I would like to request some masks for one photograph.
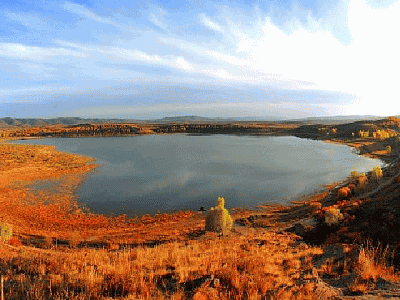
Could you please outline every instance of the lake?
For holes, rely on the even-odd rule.
[[[153,135],[99,138],[60,138],[18,141],[21,144],[32,144],[55,145],[58,150],[94,157],[101,166],[93,172],[88,174],[76,192],[78,200],[93,211],[106,214],[118,214],[125,213],[129,216],[190,209],[197,210],[202,206],[211,207],[219,195],[226,199],[226,207],[254,207],[261,204],[275,202],[284,203],[319,189],[322,185],[343,180],[352,171],[367,172],[377,165],[384,166],[383,162],[357,155],[351,147],[289,136],[273,137],[265,137],[221,135],[193,136],[181,134],[177,135]]]

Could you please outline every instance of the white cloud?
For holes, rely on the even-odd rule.
[[[204,70],[203,72],[208,75],[219,79],[223,79],[228,80],[237,79],[237,76],[236,78],[230,73],[223,69],[217,69],[213,70]]]
[[[175,59],[175,61],[176,66],[177,66],[182,69],[187,70],[193,70],[193,66],[187,61],[182,57],[181,56]]]
[[[208,17],[204,14],[200,14],[199,17],[200,23],[206,27],[214,31],[216,31],[220,33],[224,33],[224,31],[222,27],[217,23],[213,21]]]
[[[238,71],[243,70],[250,70],[259,72],[265,75],[272,74],[280,75],[284,80],[299,80],[315,82],[321,85],[321,88],[329,88],[328,84],[331,78],[330,74],[337,70],[342,64],[338,58],[343,51],[343,46],[328,32],[321,29],[310,32],[298,25],[294,26],[292,34],[287,34],[281,29],[266,18],[263,23],[253,29],[257,32],[253,36],[249,35],[245,30],[241,31],[237,28],[234,32],[235,40],[235,55],[210,51],[204,53],[215,59],[216,58],[229,64],[238,67]],[[291,22],[296,24],[296,19]]]
[[[134,50],[115,47],[104,47],[100,48],[95,49],[101,53],[109,57],[111,57],[118,61],[140,61],[150,63],[158,63],[162,61],[162,59],[157,55],[150,55],[144,52],[138,50]]]
[[[153,6],[145,15],[143,24],[134,28],[131,18],[125,25],[114,17],[104,17],[84,6],[68,2],[63,5],[64,9],[87,19],[121,28],[130,27],[129,34],[117,35],[113,32],[102,31],[102,35],[94,36],[82,26],[82,36],[77,36],[75,41],[66,41],[62,34],[53,42],[59,47],[38,47],[20,43],[0,43],[0,54],[11,73],[14,66],[23,74],[30,74],[35,81],[37,77],[49,78],[54,74],[76,74],[76,80],[108,80],[116,82],[134,80],[160,80],[164,73],[166,82],[178,82],[190,81],[206,85],[211,83],[253,86],[280,89],[338,92],[357,95],[349,105],[337,107],[322,106],[317,109],[340,111],[346,110],[352,114],[364,113],[397,114],[399,95],[397,88],[400,46],[397,36],[400,25],[400,0],[389,6],[377,8],[370,7],[365,0],[339,0],[344,11],[323,16],[304,11],[298,12],[296,7],[281,16],[289,18],[286,23],[275,24],[273,11],[266,12],[256,9],[249,13],[227,7],[218,9],[217,14],[188,12],[189,18],[194,16],[195,23],[182,30],[181,16]],[[338,40],[334,29],[339,26],[351,36],[351,40],[345,42]],[[23,15],[9,14],[9,18],[24,24]],[[163,67],[172,72],[149,73],[154,69]],[[43,25],[34,25],[34,18],[24,22],[32,28]],[[148,27],[148,20],[165,32]],[[289,96],[276,100],[296,103]],[[29,64],[21,66],[14,60],[27,60]],[[321,97],[321,101],[337,101]],[[142,68],[147,65],[158,68]],[[82,42],[84,38],[92,43]],[[343,21],[345,13],[348,20]],[[143,21],[138,17],[135,22]],[[167,15],[169,22],[165,21]]]
[[[50,57],[59,56],[71,56],[80,57],[82,58],[87,56],[80,52],[63,48],[57,48],[51,47],[47,48],[30,46],[17,43],[0,43],[0,56],[17,59],[38,60],[44,60]]]
[[[102,17],[94,13],[82,5],[80,5],[73,3],[68,2],[64,3],[63,8],[68,11],[79,15],[88,19],[90,19],[97,22],[111,25],[115,26],[119,26],[119,25],[111,20],[112,19]]]
[[[349,48],[354,67],[354,72],[365,82],[371,83],[376,82],[383,85],[385,82],[394,83],[393,76],[400,66],[400,60],[398,56],[400,48],[397,38],[400,26],[400,20],[398,17],[400,13],[400,2],[397,2],[385,9],[374,9],[363,3],[351,1],[349,7],[348,18],[349,28],[352,35],[352,42]]]
[[[165,21],[163,16],[167,15],[166,11],[159,7],[155,7],[154,9],[153,7],[153,12],[149,14],[149,20],[155,25],[165,31],[168,31],[168,25]]]
[[[282,27],[274,24],[268,16],[260,17],[250,26],[248,22],[245,27],[240,24],[240,15],[233,15],[238,21],[231,19],[226,22],[230,27],[223,31],[220,26],[202,14],[199,17],[204,26],[224,34],[223,41],[231,43],[233,51],[208,49],[204,49],[204,45],[186,44],[176,39],[164,39],[163,41],[180,48],[214,60],[217,65],[209,72],[206,67],[204,73],[223,79],[259,83],[293,82],[301,89],[319,89],[329,91],[337,91],[358,95],[359,101],[353,101],[353,114],[355,105],[361,110],[363,105],[369,113],[374,113],[377,101],[385,105],[379,109],[380,114],[389,114],[394,112],[388,107],[396,107],[393,101],[398,101],[399,95],[397,88],[397,73],[400,68],[400,60],[398,56],[400,48],[397,37],[400,26],[400,1],[384,8],[372,8],[364,1],[348,0],[348,29],[352,38],[349,44],[340,43],[331,31],[336,25],[334,20],[318,20],[308,15],[308,22],[304,24],[294,17]],[[314,84],[298,85],[298,81],[305,81]]]
[[[6,12],[5,15],[7,18],[15,22],[17,22],[27,27],[30,27],[38,29],[38,28],[47,27],[48,24],[45,21],[42,17],[35,15],[20,13]]]
[[[253,68],[253,62],[248,60],[239,58],[232,55],[227,54],[219,53],[215,51],[205,51],[205,54],[213,58],[230,64],[231,65],[247,68]]]
[[[95,50],[95,47],[91,47],[83,46],[82,44],[71,42],[66,41],[57,39],[53,41],[55,42],[55,43],[63,47],[66,47],[73,48],[85,51],[91,51]]]
[[[103,54],[107,59],[112,59],[116,62],[136,62],[153,65],[160,65],[172,68],[184,70],[188,71],[195,69],[185,58],[181,56],[169,55],[164,55],[162,56],[154,54],[149,54],[143,51],[135,49],[129,49],[117,47],[110,47],[106,46],[102,47],[96,46],[84,46],[78,43],[56,40],[56,43],[64,46],[82,50],[88,52],[95,52]]]
[[[44,86],[35,86],[20,88],[14,88],[0,89],[0,96],[4,97],[15,96],[19,96],[18,101],[16,102],[20,102],[20,96],[26,95],[37,94],[38,92],[43,95],[45,94],[48,95],[55,93],[69,94],[77,90],[73,87],[56,87],[46,86],[42,85]],[[28,100],[24,102],[31,102]]]
[[[146,53],[142,51],[113,47],[106,47],[108,48],[96,49],[101,53],[107,56],[115,59],[116,61],[139,62],[152,65],[160,65],[172,68],[184,70],[192,70],[193,66],[182,57],[180,56],[176,57],[175,55],[166,55],[162,56],[151,54]]]
[[[150,13],[149,18],[149,19],[153,24],[162,29],[166,31],[167,30],[167,26],[160,20],[159,19],[154,13]]]

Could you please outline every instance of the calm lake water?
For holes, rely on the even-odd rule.
[[[371,170],[374,166],[383,165],[381,161],[359,156],[350,147],[288,136],[280,137],[261,137],[222,135],[199,136],[179,135],[148,135],[144,136],[97,138],[59,138],[23,141],[18,143],[55,145],[58,150],[94,157],[102,166],[88,176],[76,192],[79,201],[94,211],[107,214],[116,214],[125,213],[132,216],[148,213],[167,212],[186,209],[197,210],[200,206],[211,207],[219,195],[225,197],[227,207],[245,206],[250,207],[265,203],[277,202],[284,203],[320,188],[322,185],[342,180],[354,170],[362,172]]]

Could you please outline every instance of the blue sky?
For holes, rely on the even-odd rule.
[[[316,116],[365,114],[386,116],[400,114],[399,108],[398,73],[400,69],[400,44],[398,40],[400,25],[400,1],[371,1],[353,0],[325,1],[314,0],[234,1],[141,1],[6,1],[0,1],[0,117],[51,117],[66,116],[134,118],[142,119],[180,115],[197,115],[215,117],[265,117],[294,118]]]

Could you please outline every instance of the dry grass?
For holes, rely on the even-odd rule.
[[[24,182],[35,180],[54,178],[63,175],[80,173],[92,169],[96,166],[90,163],[94,160],[87,157],[69,154],[57,151],[54,146],[19,145],[13,144],[8,144],[0,143],[0,188],[8,185],[12,182]]]
[[[392,279],[394,278],[394,272],[393,268],[388,267],[388,262],[393,259],[393,254],[390,250],[388,246],[384,248],[384,250],[382,246],[372,246],[371,243],[367,243],[361,248],[358,259],[357,271],[362,279],[367,280],[375,280],[379,278]]]
[[[355,266],[355,271],[357,275],[354,280],[349,286],[349,289],[354,292],[365,293],[376,290],[380,290],[382,283],[389,286],[392,285],[391,290],[392,290],[394,286],[398,293],[399,291],[400,276],[396,271],[395,273],[393,263],[394,252],[389,246],[383,247],[381,245],[373,246],[369,241],[361,247]]]
[[[294,247],[295,236],[291,235],[278,236],[272,232],[254,233],[246,235],[233,234],[220,239],[213,235],[204,236],[198,240],[191,240],[184,243],[173,242],[155,247],[140,247],[118,251],[80,249],[65,251],[53,251],[24,247],[20,248],[4,245],[0,248],[8,253],[8,258],[3,258],[0,266],[4,273],[9,274],[6,289],[7,299],[17,299],[22,294],[30,295],[30,299],[40,299],[48,297],[52,299],[62,299],[62,295],[69,293],[68,297],[78,296],[82,299],[102,299],[106,297],[115,297],[123,299],[160,299],[181,294],[183,299],[216,293],[220,299],[243,299],[251,295],[258,298],[268,294],[277,297],[285,291],[286,298],[298,299],[301,295],[304,299],[312,299],[312,283],[304,274],[312,274],[312,256],[323,253],[320,248]]]

